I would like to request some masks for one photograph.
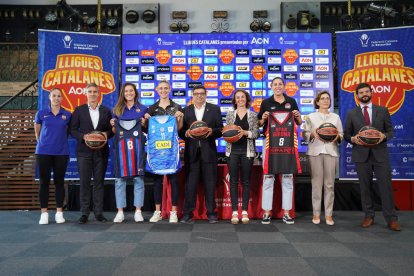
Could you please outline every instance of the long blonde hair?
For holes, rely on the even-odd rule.
[[[126,82],[128,83],[124,83],[119,94],[118,100],[114,108],[113,107],[113,112],[117,117],[121,116],[124,112],[126,104],[125,95],[125,89],[128,85],[132,86],[135,92],[134,103],[134,104],[138,105],[139,103],[138,99],[139,95],[136,86],[132,83]]]

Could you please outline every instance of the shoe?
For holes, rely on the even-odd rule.
[[[243,224],[248,224],[249,220],[248,213],[247,211],[242,211],[242,218],[241,220]]]
[[[231,221],[232,224],[235,225],[239,223],[238,213],[237,211],[233,211]]]
[[[369,218],[365,218],[362,223],[361,225],[363,228],[367,228],[373,225],[374,223],[374,222],[373,218],[367,217]]]
[[[134,218],[135,222],[143,222],[144,220],[143,215],[142,217],[142,212],[140,211],[136,211],[134,215]]]
[[[65,223],[65,220],[63,216],[63,212],[56,212],[55,217],[55,221],[58,225],[59,224]]]
[[[270,224],[271,220],[270,214],[266,213],[264,213],[263,216],[263,218],[261,222],[263,224]]]
[[[150,222],[154,223],[162,220],[161,211],[154,211],[153,216],[150,218],[149,222]]]
[[[120,212],[118,211],[113,221],[115,223],[122,223],[125,219],[124,213],[122,212]]]
[[[388,226],[390,230],[395,231],[400,231],[402,230],[400,224],[396,221],[392,221],[388,223]]]
[[[85,224],[88,220],[88,216],[87,215],[83,215],[79,218],[78,223],[81,224]]]
[[[313,216],[312,221],[312,223],[318,225],[316,224],[320,224],[320,216]]]
[[[175,211],[170,211],[169,223],[178,223],[178,221],[177,212]]]
[[[98,215],[95,217],[97,221],[104,223],[108,221],[107,218],[106,218],[101,214],[102,215]]]
[[[214,224],[218,223],[218,220],[216,216],[210,216],[208,219],[209,224]]]
[[[45,225],[49,223],[49,216],[48,212],[42,212],[40,217],[39,224],[41,225]]]
[[[187,215],[184,215],[180,221],[180,223],[187,224],[194,224],[194,222],[193,218]]]
[[[294,219],[290,217],[290,215],[285,213],[283,216],[282,221],[286,223],[287,224],[293,224],[295,223]]]
[[[326,224],[332,226],[335,224],[332,218],[332,216],[327,216],[325,217],[326,221]]]

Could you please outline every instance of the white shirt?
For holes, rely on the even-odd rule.
[[[199,110],[194,104],[195,109],[195,113],[197,120],[201,121],[203,117],[206,105],[206,104],[205,102]]]
[[[88,103],[89,111],[89,112],[93,126],[94,129],[96,129],[99,121],[99,103],[96,108],[97,109],[93,109]]]

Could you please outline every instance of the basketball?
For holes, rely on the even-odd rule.
[[[239,131],[242,130],[240,126],[234,125],[227,125],[223,127],[222,131],[222,135],[224,140],[229,143],[233,143],[237,142],[240,138],[239,135]]]
[[[334,125],[330,123],[322,123],[316,130],[316,132],[321,139],[327,142],[331,142],[337,137],[338,131],[335,125]]]
[[[107,138],[106,137],[102,132],[98,131],[93,131],[85,135],[85,143],[90,149],[95,150],[102,148],[107,142]]]
[[[376,128],[369,126],[365,126],[361,128],[357,136],[357,137],[362,144],[366,146],[373,146],[377,145],[380,140],[382,136],[381,132],[376,129]]]
[[[190,125],[189,132],[193,138],[199,139],[201,140],[206,138],[209,131],[208,125],[203,121],[195,121]]]

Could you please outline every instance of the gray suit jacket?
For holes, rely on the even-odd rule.
[[[364,125],[364,121],[362,111],[359,106],[349,111],[347,115],[346,120],[344,132],[344,139],[353,145],[352,152],[352,158],[353,162],[366,162],[371,151],[374,157],[377,162],[387,162],[389,158],[386,141],[393,138],[394,134],[393,126],[391,121],[391,117],[387,108],[380,106],[372,105],[372,112],[371,125],[381,132],[385,134],[386,138],[383,142],[373,147],[366,147],[355,144],[351,142],[351,137],[357,134]]]

